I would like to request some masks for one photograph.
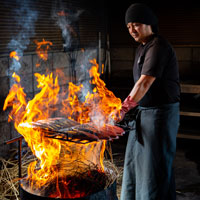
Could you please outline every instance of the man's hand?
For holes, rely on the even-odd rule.
[[[117,122],[119,122],[123,120],[125,116],[126,113],[137,106],[139,105],[132,99],[131,100],[131,96],[128,96],[124,101],[122,104],[122,106],[120,110],[120,116],[118,117]]]
[[[142,99],[153,83],[155,81],[156,77],[151,76],[142,74],[138,81],[135,84],[130,94],[125,100],[122,104],[122,106],[120,110],[120,114],[116,117],[118,119],[115,121],[119,122],[122,121],[125,115],[128,111],[132,109],[138,105],[137,102],[138,102]],[[134,100],[132,99],[133,97],[134,99]]]

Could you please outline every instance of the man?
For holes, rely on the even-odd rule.
[[[180,91],[178,67],[175,53],[172,47],[167,41],[157,34],[158,30],[157,23],[157,18],[151,9],[145,5],[140,3],[136,3],[131,5],[126,12],[125,21],[130,34],[136,42],[140,43],[136,51],[133,69],[133,73],[135,84],[131,92],[122,104],[120,115],[122,120],[126,113],[135,107],[137,112],[136,119],[136,127],[134,131],[130,131],[126,149],[123,179],[122,183],[121,200],[172,200],[176,199],[175,184],[172,167],[174,157],[176,150],[176,139],[179,123],[179,109]]]

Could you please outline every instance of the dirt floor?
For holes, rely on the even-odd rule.
[[[200,158],[199,154],[200,146],[200,141],[184,139],[177,139],[177,151],[176,156],[174,162],[174,169],[176,181],[176,186],[177,200],[200,200]],[[112,147],[114,163],[117,165],[119,172],[119,177],[117,181],[117,193],[120,200],[121,185],[123,172],[123,167],[125,150],[127,139],[127,135],[126,135],[121,138],[112,142]]]

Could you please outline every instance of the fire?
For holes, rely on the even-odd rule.
[[[103,75],[104,71],[104,64],[102,64],[102,68],[101,72]]]
[[[12,51],[10,54],[10,58],[13,58],[17,60],[18,62],[20,58],[21,57],[19,57],[17,52],[16,51]]]
[[[48,51],[50,48],[51,45],[52,47],[52,42],[48,41],[46,41],[43,39],[44,40],[40,42],[36,41],[35,42],[37,45],[36,51],[39,58],[40,58],[45,61],[48,59]]]
[[[34,154],[39,160],[39,162],[33,162],[29,165],[28,172],[28,179],[32,189],[34,190],[38,189],[39,190],[47,184],[54,181],[67,174],[72,175],[81,172],[86,169],[84,168],[92,163],[97,166],[102,172],[104,169],[103,162],[105,146],[106,141],[91,142],[87,144],[77,144],[69,142],[45,137],[43,132],[30,126],[31,122],[36,122],[39,120],[44,120],[53,116],[59,105],[60,113],[67,118],[71,119],[81,124],[91,122],[91,121],[99,127],[103,126],[107,123],[111,123],[114,117],[111,113],[115,110],[119,110],[121,106],[121,100],[115,96],[112,92],[107,89],[104,82],[100,79],[100,75],[98,72],[98,65],[95,59],[90,61],[92,66],[89,72],[91,79],[90,84],[94,85],[93,91],[88,91],[86,96],[80,101],[80,95],[84,88],[82,84],[76,85],[69,83],[68,90],[66,94],[65,93],[66,98],[62,100],[62,104],[60,106],[58,95],[59,97],[60,87],[58,83],[59,76],[54,77],[52,73],[45,76],[38,73],[34,73],[38,83],[37,87],[40,88],[40,92],[35,95],[33,99],[27,101],[23,88],[20,83],[20,77],[14,73],[13,76],[16,82],[11,88],[4,104],[3,110],[6,110],[10,106],[12,109],[9,115],[9,121],[13,120],[16,129],[25,139]],[[44,41],[38,44],[37,52],[42,58],[47,59],[47,51],[51,43],[47,41],[43,40]],[[58,182],[57,183],[57,189],[55,194],[50,194],[51,197],[71,197],[71,195],[67,189],[67,182],[62,180],[67,194],[61,194]],[[84,196],[84,194],[75,193],[72,198]],[[46,45],[48,47],[44,50],[38,50],[42,45]],[[69,169],[77,169],[74,171]]]
[[[121,105],[121,101],[118,97],[117,99],[114,94],[106,88],[106,85],[104,81],[100,79],[100,74],[98,71],[98,64],[95,59],[89,61],[92,65],[89,74],[92,79],[90,83],[95,86],[93,89],[92,93],[88,91],[87,95],[85,97],[85,101],[83,102],[79,101],[78,97],[80,92],[83,87],[83,85],[81,85],[77,86],[72,83],[69,84],[69,86],[68,91],[69,89],[68,98],[62,101],[64,108],[61,112],[65,113],[69,118],[79,122],[80,123],[86,123],[92,121],[97,125],[99,126],[103,126],[105,124],[110,123],[115,120],[115,116],[113,113],[114,109],[119,111]]]
[[[19,84],[20,80],[20,77],[14,72],[12,76],[14,79],[15,77],[15,79]]]

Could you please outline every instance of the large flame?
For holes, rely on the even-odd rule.
[[[91,121],[95,123],[96,125],[101,127],[107,123],[111,123],[115,120],[114,110],[119,110],[119,109],[121,105],[121,101],[118,97],[117,99],[114,94],[106,88],[106,85],[104,81],[100,79],[100,74],[98,71],[98,64],[95,59],[89,61],[92,65],[89,71],[89,72],[91,79],[90,83],[95,86],[92,92],[88,92],[86,96],[85,97],[85,101],[83,102],[79,101],[79,97],[78,97],[80,92],[83,87],[83,85],[81,85],[77,86],[72,83],[69,83],[69,88],[68,98],[64,100],[63,101],[63,110],[60,111],[64,113],[69,117],[69,118],[77,121],[80,123],[86,123]]]
[[[37,87],[41,89],[31,100],[27,101],[23,88],[20,83],[20,77],[14,73],[13,76],[16,82],[11,88],[4,104],[3,110],[5,110],[9,107],[13,107],[9,115],[9,121],[13,119],[16,130],[25,138],[34,155],[40,160],[39,165],[37,162],[33,162],[29,165],[28,172],[28,178],[33,188],[41,189],[46,183],[50,182],[63,174],[70,173],[67,166],[81,170],[80,163],[83,163],[84,166],[91,163],[98,165],[100,170],[104,170],[103,161],[105,146],[105,141],[92,142],[87,144],[76,144],[68,142],[44,137],[44,133],[31,127],[22,126],[22,124],[27,124],[52,117],[54,113],[58,108],[60,87],[58,83],[59,76],[54,78],[52,73],[45,76],[38,73],[35,74],[38,83]],[[92,122],[99,126],[103,126],[107,123],[111,123],[113,120],[112,112],[115,110],[119,110],[121,106],[121,100],[115,96],[112,92],[107,89],[104,82],[100,79],[100,75],[98,72],[98,65],[95,59],[91,61],[92,66],[89,72],[91,79],[90,83],[95,86],[92,92],[88,92],[83,101],[79,97],[83,88],[83,84],[77,85],[69,83],[67,94],[65,94],[66,97],[59,106],[60,112],[65,117],[76,121],[82,124],[83,123]],[[60,197],[59,187],[56,194],[52,194],[51,196]],[[81,196],[83,194],[76,194],[73,198]]]

